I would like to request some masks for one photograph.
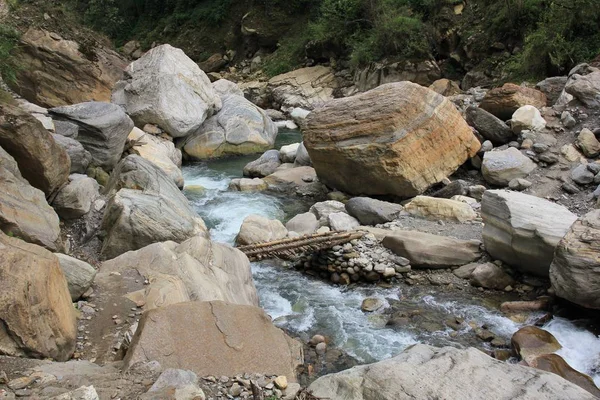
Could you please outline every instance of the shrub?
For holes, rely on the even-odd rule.
[[[14,52],[17,46],[19,38],[18,32],[9,26],[0,23],[0,77],[7,82],[11,83],[15,81],[17,72],[19,68],[19,64],[14,55]]]

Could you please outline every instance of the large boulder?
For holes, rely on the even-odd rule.
[[[267,86],[267,91],[272,98],[272,101],[284,109],[292,109],[298,107],[311,110],[333,99],[333,91],[338,85],[332,69],[328,67],[320,66],[315,66],[295,70],[281,75],[278,75],[270,79]]]
[[[334,100],[309,114],[304,135],[304,142],[320,180],[328,186],[353,194],[380,195],[395,195],[401,197],[410,197],[420,194],[432,185],[441,181],[453,172],[480,149],[480,143],[455,107],[444,97],[424,87],[408,82],[401,82],[384,85],[365,93],[346,98]]]
[[[476,240],[464,240],[441,236],[415,231],[394,231],[393,233],[385,237],[382,242],[383,246],[389,249],[397,255],[409,259],[413,268],[427,268],[432,269],[443,268],[447,268],[451,266],[461,266],[472,262],[480,258],[482,254],[480,247],[481,243]]]
[[[272,220],[259,215],[250,215],[244,219],[244,220],[235,241],[239,245],[248,245],[273,241],[285,238],[288,232],[285,226],[278,220]]]
[[[90,288],[96,275],[96,270],[90,264],[70,256],[64,254],[56,253],[56,257],[58,257],[59,263],[68,285],[68,289],[71,296],[72,301],[75,302]]]
[[[502,187],[508,186],[509,182],[514,179],[525,178],[536,168],[536,164],[516,148],[511,147],[505,150],[490,151],[485,153],[482,164],[482,174],[485,180],[491,184]]]
[[[425,196],[417,196],[404,206],[405,210],[412,215],[427,219],[457,222],[464,222],[473,220],[477,218],[477,214],[469,204],[459,201],[450,199]]]
[[[125,79],[116,84],[112,97],[112,102],[122,106],[133,119],[138,127],[147,124],[156,124],[173,137],[184,137],[196,131],[206,119],[210,117],[221,108],[221,100],[205,73],[181,50],[166,44],[158,46],[147,52],[144,56],[130,64],[125,71]]]
[[[491,263],[484,263],[476,266],[470,275],[472,285],[490,289],[503,290],[507,287],[515,284],[514,279],[495,264]]]
[[[501,145],[509,142],[516,137],[510,128],[506,123],[484,109],[474,106],[469,106],[466,111],[466,121],[473,127],[486,139],[491,141],[492,143]]]
[[[59,217],[47,203],[43,192],[33,187],[22,177],[17,164],[13,158],[0,147],[0,230],[9,235],[19,237],[28,242],[34,243],[47,248],[52,251],[59,251],[63,247],[60,235]]]
[[[59,264],[58,258],[43,248],[6,235],[0,232],[0,303],[0,354],[22,357],[39,358],[52,358],[58,361],[67,361],[72,355],[75,349],[77,332],[77,323],[66,281]]]
[[[234,376],[246,373],[286,376],[289,382],[296,381],[295,368],[303,363],[302,345],[274,326],[269,318],[262,309],[253,306],[230,304],[219,301],[209,302],[190,302],[171,305],[144,313],[125,360],[126,368],[141,362],[158,361],[163,368],[183,368],[193,371],[199,376]]]
[[[70,104],[75,104],[91,100],[100,101],[109,101],[113,85],[122,77],[123,71],[127,64],[124,58],[110,48],[99,45],[93,47],[93,58],[85,54],[80,44],[70,40],[65,40],[56,33],[37,29],[32,27],[21,37],[17,56],[22,67],[17,70],[17,78],[11,86],[18,93],[31,102],[48,107],[55,107]]]
[[[244,176],[261,178],[273,174],[281,165],[280,156],[278,150],[269,150],[264,153],[257,159],[249,163],[244,167],[243,172]]]
[[[182,158],[181,151],[175,147],[172,141],[166,140],[147,133],[138,128],[134,128],[128,135],[128,140],[137,143],[133,148],[134,152],[143,158],[151,162],[163,170],[173,181],[179,188],[183,188],[184,184],[184,180],[181,168]]]
[[[76,219],[81,217],[89,212],[93,203],[99,195],[99,186],[96,180],[83,175],[73,174],[70,178],[70,182],[59,191],[52,203],[53,207],[61,218],[66,219]]]
[[[110,172],[118,162],[123,152],[128,135],[134,127],[133,121],[129,118],[121,108],[113,104],[98,102],[88,102],[67,106],[54,108],[50,110],[53,117],[75,123],[80,127],[76,138],[92,156],[92,164],[101,167]]]
[[[137,155],[130,155],[121,161],[114,170],[105,190],[111,197],[106,207],[103,224],[106,234],[101,253],[103,257],[109,259],[131,250],[136,250],[152,243],[167,241],[181,242],[197,235],[208,235],[204,222],[194,211],[185,197],[170,178],[159,167]]]
[[[568,78],[567,76],[559,76],[557,77],[550,77],[543,80],[537,83],[535,88],[539,90],[546,95],[547,99],[547,105],[552,106],[556,103],[564,89],[567,82]]]
[[[345,204],[345,208],[348,213],[359,220],[362,225],[372,225],[383,224],[395,220],[403,210],[402,206],[398,204],[387,202],[366,197],[354,197]]]
[[[517,354],[528,363],[537,357],[542,355],[554,353],[562,348],[562,346],[554,336],[549,332],[535,326],[525,326],[514,333],[511,339],[511,344]]]
[[[52,134],[53,137],[56,143],[62,147],[67,153],[71,162],[70,173],[85,173],[92,159],[91,153],[84,148],[82,144],[73,138],[57,134]]]
[[[537,108],[541,108],[546,106],[547,100],[546,96],[542,92],[538,90],[520,86],[510,83],[506,83],[501,87],[489,90],[480,105],[481,108],[489,112],[504,121],[509,120],[517,109],[525,105],[531,105]]]
[[[483,238],[486,250],[493,258],[501,260],[523,272],[541,276],[547,277],[554,252],[559,242],[576,220],[577,216],[564,207],[544,199],[522,193],[503,190],[489,190],[484,193],[482,201],[482,216],[484,223]]]
[[[596,398],[592,394],[554,374],[519,365],[514,365],[496,360],[474,348],[460,349],[450,347],[436,348],[421,343],[410,347],[396,357],[373,364],[355,367],[351,369],[319,378],[308,387],[316,398],[355,400],[442,399],[460,399],[537,400],[541,398],[549,400],[577,399],[586,400]]]
[[[532,367],[544,371],[551,372],[584,389],[598,398],[600,398],[600,390],[596,385],[594,381],[591,377],[580,372],[574,369],[560,356],[556,354],[546,354],[535,358],[528,363]]]
[[[318,183],[316,173],[314,168],[306,166],[294,168],[277,170],[272,174],[267,176],[262,180],[269,185],[269,189],[279,192],[295,192],[307,187],[313,186]]]
[[[575,74],[571,75],[565,87],[565,91],[573,96],[587,107],[594,108],[600,107],[600,71],[597,70],[586,75]]]
[[[550,269],[550,279],[556,295],[587,308],[600,309],[600,268],[600,251],[595,245],[600,239],[600,210],[594,210],[576,221],[568,230],[556,248]]]
[[[54,193],[67,181],[70,171],[71,164],[66,151],[56,143],[51,133],[46,130],[39,121],[29,114],[17,107],[6,104],[0,104],[0,146],[16,160],[20,167],[22,176],[33,186],[41,190],[48,196]]]
[[[214,116],[210,118],[197,130],[185,139],[182,146],[184,153],[192,159],[206,159],[229,155],[249,154],[264,151],[273,147],[278,131],[276,126],[263,110],[241,96],[233,95],[227,95],[222,98],[222,109]]]
[[[128,309],[136,304],[141,305],[145,311],[180,302],[221,300],[230,303],[258,306],[258,297],[247,257],[240,251],[228,245],[218,243],[196,236],[180,244],[173,242],[154,243],[136,251],[131,251],[103,263],[94,283],[105,293],[110,293],[105,302],[125,303],[124,309]],[[100,318],[112,319],[111,311],[107,310]]]
[[[311,234],[317,231],[320,226],[318,221],[315,215],[309,211],[305,213],[299,214],[294,217],[287,222],[285,226],[288,231],[295,232],[302,235],[307,234]]]

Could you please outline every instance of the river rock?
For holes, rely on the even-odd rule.
[[[101,400],[93,385],[89,386],[82,386],[74,390],[69,391],[56,396],[51,397],[50,400]]]
[[[62,249],[62,241],[60,235],[60,228],[58,215],[47,203],[43,192],[33,187],[22,177],[18,166],[14,159],[0,147],[0,229],[7,234],[44,247],[52,251],[58,251]]]
[[[235,241],[239,245],[248,245],[279,240],[285,238],[288,232],[285,226],[278,220],[272,220],[259,215],[250,215],[244,219],[244,220]]]
[[[445,198],[450,199],[456,196],[465,196],[469,194],[470,183],[460,179],[451,182],[446,185],[441,189],[433,193],[432,197]]]
[[[581,164],[574,168],[571,172],[571,179],[576,183],[582,185],[587,185],[593,182],[595,174],[591,172],[588,168],[587,164]]]
[[[410,262],[413,268],[428,268],[432,269],[443,268],[447,268],[453,266],[461,266],[475,261],[481,257],[482,253],[480,249],[481,242],[474,240],[463,240],[415,231],[400,231],[398,230],[385,237],[382,242],[383,246],[387,248],[397,255],[407,258]]]
[[[477,218],[477,214],[470,205],[464,202],[448,199],[425,196],[417,196],[404,206],[404,210],[412,215],[428,219],[458,222],[464,222],[473,220]]]
[[[352,216],[359,220],[362,225],[372,225],[383,224],[395,220],[403,210],[402,206],[398,204],[377,200],[366,197],[354,197],[347,202],[345,206],[346,211]]]
[[[597,70],[586,75],[574,74],[569,76],[569,79],[565,87],[565,91],[573,96],[587,107],[594,108],[600,107],[600,71]]]
[[[66,281],[59,264],[58,258],[48,251],[36,245],[27,243],[19,239],[10,237],[0,232],[0,303],[0,321],[3,327],[0,331],[0,353],[11,356],[37,358],[52,358],[58,361],[67,361],[72,355],[75,349],[77,330],[77,323]]]
[[[127,61],[108,46],[93,46],[93,58],[83,52],[85,46],[72,40],[66,40],[55,32],[51,32],[29,25],[27,32],[21,36],[16,56],[24,67],[17,70],[17,78],[11,87],[23,97],[32,102],[47,107],[54,107],[88,101],[92,99],[96,101],[110,101],[112,87],[121,77]]]
[[[462,90],[461,90],[458,82],[443,78],[444,79],[439,79],[432,83],[428,88],[444,96],[448,97],[457,95],[462,94]]]
[[[316,171],[313,167],[303,166],[305,167],[300,167],[282,170],[278,170],[272,174],[265,177],[264,181],[268,184],[270,189],[281,192],[295,192],[303,188],[314,184],[317,179]]]
[[[71,300],[75,302],[90,288],[96,275],[96,271],[92,266],[85,262],[64,254],[56,253],[56,257],[58,258],[60,267],[64,275],[68,285],[68,289],[71,296]]]
[[[481,108],[489,112],[502,120],[507,120],[511,118],[515,111],[521,107],[526,105],[530,105],[539,108],[545,107],[547,102],[546,96],[538,90],[520,86],[510,83],[506,83],[502,87],[489,90],[480,105]]]
[[[273,99],[273,102],[285,109],[290,109],[299,107],[310,110],[327,102],[333,98],[333,92],[337,85],[337,81],[331,68],[323,66],[316,66],[312,67],[298,69],[284,74],[278,75],[270,79],[267,86],[267,91]]]
[[[600,143],[597,139],[593,132],[586,128],[583,128],[579,134],[576,141],[576,146],[584,153],[586,157],[592,158],[596,158],[600,153]]]
[[[307,150],[304,144],[304,142],[302,142],[298,148],[295,159],[294,164],[295,167],[302,166],[312,166],[312,162],[309,155]]]
[[[320,225],[315,215],[310,212],[306,212],[308,213],[299,214],[294,217],[288,221],[285,225],[288,231],[295,232],[302,235],[307,234],[311,234],[316,232]]]
[[[352,194],[379,195],[396,195],[400,197],[412,197],[421,193],[434,184],[443,180],[479,150],[480,144],[460,114],[448,99],[430,90],[408,81],[383,85],[368,92],[345,98],[333,100],[310,114],[307,119],[307,127],[304,132],[304,142],[320,180],[327,185]]]
[[[544,199],[522,193],[503,190],[489,190],[484,193],[481,212],[484,223],[483,238],[486,250],[493,258],[501,260],[514,267],[522,272],[547,277],[554,252],[559,242],[578,217],[564,207]]]
[[[504,290],[507,286],[515,285],[515,280],[498,266],[492,263],[478,264],[471,274],[471,284],[475,286],[491,289]]]
[[[181,168],[182,158],[181,151],[175,147],[172,141],[166,140],[146,133],[135,126],[128,136],[128,141],[134,141],[138,144],[132,147],[134,151],[143,158],[151,162],[164,171],[174,182],[179,188],[183,188],[184,184],[184,180]]]
[[[373,312],[378,310],[382,308],[385,304],[383,300],[378,298],[367,298],[362,301],[361,308],[361,310],[365,312]]]
[[[91,153],[94,165],[109,171],[117,164],[123,152],[128,135],[134,127],[133,122],[118,105],[98,102],[87,102],[68,106],[54,108],[50,110],[53,117],[77,123],[80,128],[76,139]]]
[[[102,264],[95,280],[95,284],[104,293],[110,294],[103,297],[103,302],[122,304],[125,310],[140,304],[145,311],[181,302],[221,300],[230,303],[258,306],[258,296],[252,278],[249,261],[242,252],[228,245],[214,242],[202,237],[196,236],[180,244],[173,242],[154,243],[136,251],[128,252]],[[112,311],[106,310],[98,316],[108,321],[112,318]]]
[[[515,135],[507,124],[492,114],[482,108],[471,106],[466,109],[466,121],[473,127],[486,139],[496,144],[502,145],[507,143],[514,139]]]
[[[527,105],[521,107],[515,111],[510,121],[511,129],[517,134],[518,134],[525,130],[538,131],[543,130],[546,126],[546,121],[541,115],[540,111],[534,106]]]
[[[295,381],[295,368],[303,363],[302,345],[274,326],[262,309],[253,306],[230,304],[219,301],[191,302],[176,304],[149,311],[143,314],[131,346],[125,358],[125,366],[129,367],[139,362],[158,361],[163,368],[183,368],[193,371],[199,376],[234,376],[246,373],[285,376],[291,381]],[[171,334],[175,330],[181,333],[176,335]]]
[[[568,78],[567,76],[561,76],[557,77],[550,77],[545,79],[541,81],[536,84],[536,89],[539,90],[546,95],[547,99],[547,105],[552,106],[556,103],[562,92],[567,82]]]
[[[48,196],[54,193],[67,181],[71,166],[67,152],[59,145],[55,141],[51,134],[31,115],[17,107],[6,104],[0,104],[0,146],[11,155],[20,167],[22,176],[34,187],[41,190]]]
[[[220,79],[212,83],[213,88],[218,95],[222,97],[229,95],[235,95],[239,96],[244,97],[244,93],[243,92],[236,83],[230,81],[225,79]]]
[[[235,95],[229,95],[222,98],[222,109],[214,116],[210,118],[197,130],[185,139],[183,146],[184,153],[191,158],[200,160],[219,157],[226,155],[235,155],[255,153],[269,149],[273,147],[278,131],[275,125],[264,111],[243,97]]]
[[[346,212],[346,208],[344,204],[338,201],[332,200],[325,201],[316,203],[310,207],[309,212],[313,213],[317,218],[321,226],[328,226],[328,218],[330,214],[337,213],[341,213]]]
[[[507,186],[511,180],[519,178],[525,178],[536,168],[536,164],[514,147],[503,150],[486,152],[483,159],[482,168],[482,173],[485,180],[491,184],[503,187]]]
[[[462,279],[470,279],[474,270],[481,264],[474,263],[470,263],[462,266],[454,270],[453,269],[453,274]]]
[[[327,375],[318,379],[310,385],[309,389],[316,398],[323,398],[353,400],[382,400],[417,399],[478,399],[485,398],[503,400],[537,400],[541,398],[555,400],[561,400],[570,398],[591,400],[596,397],[556,375],[524,366],[510,364],[496,360],[474,348],[460,349],[451,347],[437,348],[419,343],[409,347],[402,353],[396,357],[373,364],[355,367],[345,371]]]
[[[296,155],[300,146],[300,143],[296,143],[281,147],[280,151],[279,152],[280,154],[280,158],[283,163],[294,163],[296,158]]]
[[[222,108],[221,99],[214,89],[208,77],[182,50],[166,44],[155,47],[147,52],[144,56],[130,64],[125,71],[125,79],[116,84],[112,97],[112,102],[123,107],[133,119],[138,127],[147,124],[154,124],[166,131],[171,137],[185,137],[198,130],[205,120]]]
[[[344,212],[340,212],[336,213],[332,213],[328,215],[328,226],[334,231],[349,231],[356,230],[360,226],[360,222],[355,218],[351,216]]]
[[[550,279],[556,295],[587,308],[600,309],[600,299],[598,295],[600,291],[600,275],[597,270],[600,263],[600,253],[595,245],[600,237],[600,210],[594,210],[573,223],[563,238],[558,243],[550,269]]]
[[[273,174],[281,164],[279,150],[269,150],[264,153],[256,160],[249,163],[244,167],[243,172],[244,176],[252,177],[256,177],[261,178]]]
[[[231,189],[236,190],[243,192],[253,192],[262,191],[268,189],[268,184],[263,180],[259,178],[247,179],[249,178],[243,178],[239,179],[233,179],[229,185]]]
[[[105,259],[113,258],[127,251],[136,250],[152,243],[171,240],[177,242],[182,242],[193,236],[200,235],[209,236],[204,223],[191,207],[188,201],[175,184],[161,169],[138,155],[130,155],[121,161],[114,170],[104,191],[111,196],[106,207],[102,227],[107,231],[101,253]]]
[[[71,162],[70,173],[85,173],[92,159],[91,153],[84,148],[83,145],[73,138],[56,134],[52,135],[57,144],[61,146],[67,153]]]
[[[550,332],[534,326],[526,326],[514,333],[511,339],[511,343],[516,353],[524,360],[528,362],[541,355],[554,353],[563,347],[561,345],[558,341]]]
[[[551,372],[580,387],[597,397],[600,398],[600,391],[591,377],[573,369],[562,357],[556,354],[545,354],[535,358],[527,363],[532,367],[544,371]]]
[[[75,174],[70,176],[70,182],[61,189],[56,196],[52,204],[58,215],[64,219],[76,219],[81,217],[89,212],[94,201],[99,195],[99,186],[96,180],[83,175]]]

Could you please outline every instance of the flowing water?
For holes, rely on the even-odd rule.
[[[364,297],[377,297],[385,300],[388,307],[391,302],[409,299],[435,318],[442,319],[451,315],[486,326],[497,335],[508,340],[522,325],[512,321],[493,309],[473,300],[437,292],[432,288],[419,290],[405,286],[386,289],[378,287],[357,287],[351,289],[335,286],[273,263],[252,263],[253,275],[263,307],[277,325],[306,340],[316,333],[330,337],[335,345],[362,362],[372,362],[394,356],[411,344],[422,342],[438,346],[449,345],[469,345],[455,336],[450,329],[430,333],[420,330],[408,329],[400,330],[386,327],[382,314],[365,314],[359,308]],[[281,196],[272,194],[229,191],[228,186],[231,179],[242,177],[242,168],[258,156],[252,155],[187,165],[183,169],[186,186],[201,185],[205,190],[185,190],[185,194],[210,229],[213,240],[232,244],[244,218],[252,213],[284,221],[308,209],[310,205],[293,196]],[[558,353],[574,368],[590,375],[600,385],[600,338],[565,318],[555,318],[544,327],[556,336],[563,347]],[[278,135],[277,147],[302,140],[298,132],[286,130]]]

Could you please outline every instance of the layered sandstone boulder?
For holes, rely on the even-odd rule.
[[[439,182],[452,173],[480,149],[480,144],[456,108],[444,97],[431,90],[409,82],[399,82],[381,86],[368,92],[351,97],[334,100],[309,114],[304,135],[304,142],[320,180],[328,186],[353,194],[380,195],[394,195],[407,198],[420,194],[432,185]]]
[[[541,91],[525,87],[510,83],[506,83],[502,87],[489,90],[479,106],[504,121],[508,120],[512,117],[513,113],[523,106],[530,105],[539,108],[545,107],[547,103],[547,98]]]

